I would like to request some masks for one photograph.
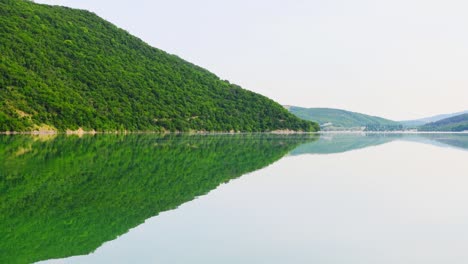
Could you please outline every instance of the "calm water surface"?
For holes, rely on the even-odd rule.
[[[238,136],[156,136],[152,135],[37,138],[31,137],[1,137],[1,222],[0,263],[26,263],[40,261],[44,263],[370,263],[468,263],[468,134],[402,135],[338,135],[326,134],[319,136],[242,135]]]

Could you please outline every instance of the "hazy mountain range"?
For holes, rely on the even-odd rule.
[[[414,120],[398,121],[391,120],[379,117],[340,109],[326,108],[306,108],[294,106],[283,106],[295,115],[303,119],[318,122],[322,130],[327,131],[353,130],[364,131],[391,131],[407,129],[416,129],[422,131],[450,131],[455,132],[468,130],[468,111],[448,114],[443,114]]]
[[[425,124],[422,126],[418,127],[418,130],[425,131],[454,131],[452,132],[468,131],[468,112],[467,114],[463,114],[454,116],[433,122]]]
[[[401,130],[402,128],[401,124],[397,122],[379,117],[344,110],[328,108],[306,108],[294,106],[285,106],[289,111],[295,115],[303,119],[318,122],[320,125],[322,130],[366,130],[372,131],[393,130]]]
[[[411,120],[398,121],[401,123],[406,127],[415,127],[424,125],[428,123],[440,121],[440,120],[460,115],[468,113],[468,110],[460,112],[447,114],[442,114],[424,118]]]

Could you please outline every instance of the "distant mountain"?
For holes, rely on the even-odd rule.
[[[141,40],[90,12],[63,7],[38,4],[24,0],[0,0],[0,131],[19,131],[48,130],[61,131],[78,129],[104,131],[186,131],[195,130],[218,131],[268,131],[282,129],[316,131],[319,125],[295,117],[274,101],[223,80],[206,70],[168,53],[148,45]]]
[[[418,128],[419,131],[449,131],[453,132],[468,131],[468,113],[464,114],[463,114],[444,119],[434,122],[428,123]]]
[[[318,122],[320,125],[322,130],[360,130],[373,131],[396,130],[402,129],[401,123],[379,117],[338,109],[326,108],[305,108],[294,106],[284,106],[293,114],[303,119]]]
[[[428,123],[435,122],[439,121],[440,120],[456,116],[463,114],[468,113],[468,110],[465,111],[448,114],[442,114],[424,118],[412,120],[399,121],[403,126],[408,128],[411,127],[416,127],[421,126]]]

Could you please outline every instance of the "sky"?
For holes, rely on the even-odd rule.
[[[399,120],[418,118],[438,114],[468,110],[468,17],[466,13],[468,2],[461,0],[319,0],[196,0],[173,0],[169,1],[151,0],[36,0],[35,2],[60,5],[89,10],[133,34],[152,46],[162,49],[209,70],[221,78],[240,85],[244,88],[264,95],[284,105],[339,108]]]

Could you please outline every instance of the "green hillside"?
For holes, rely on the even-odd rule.
[[[43,129],[75,130],[81,127],[86,130],[109,131],[123,130],[136,131],[181,131],[198,130],[221,131],[266,131],[284,129],[315,131],[319,125],[298,119],[272,100],[220,79],[206,70],[146,44],[139,39],[90,12],[62,7],[43,5],[23,0],[0,0],[0,131],[27,131]]]
[[[338,109],[326,108],[305,108],[292,106],[288,108],[291,113],[303,119],[318,122],[323,130],[349,130],[347,129],[359,130],[363,129],[367,131],[401,130],[402,128],[400,123],[390,120],[378,117],[352,112]]]
[[[426,124],[418,128],[419,131],[448,131],[455,132],[468,131],[468,114],[461,114],[463,115],[459,115],[452,117],[440,120],[439,121]]]
[[[111,135],[84,136],[84,138],[60,136],[50,139],[28,136],[0,136],[0,245],[0,263],[29,263],[41,260],[88,254],[107,241],[115,239],[132,228],[143,223],[146,219],[172,209],[214,189],[219,185],[244,174],[264,167],[279,159],[300,144],[316,139],[315,135],[294,135],[290,136],[254,134],[207,136]]]
[[[433,116],[417,119],[413,120],[409,120],[399,121],[404,127],[409,128],[415,128],[419,126],[422,126],[429,123],[440,121],[440,120],[460,115],[468,113],[468,110],[467,110],[459,112],[446,114],[441,114]]]

